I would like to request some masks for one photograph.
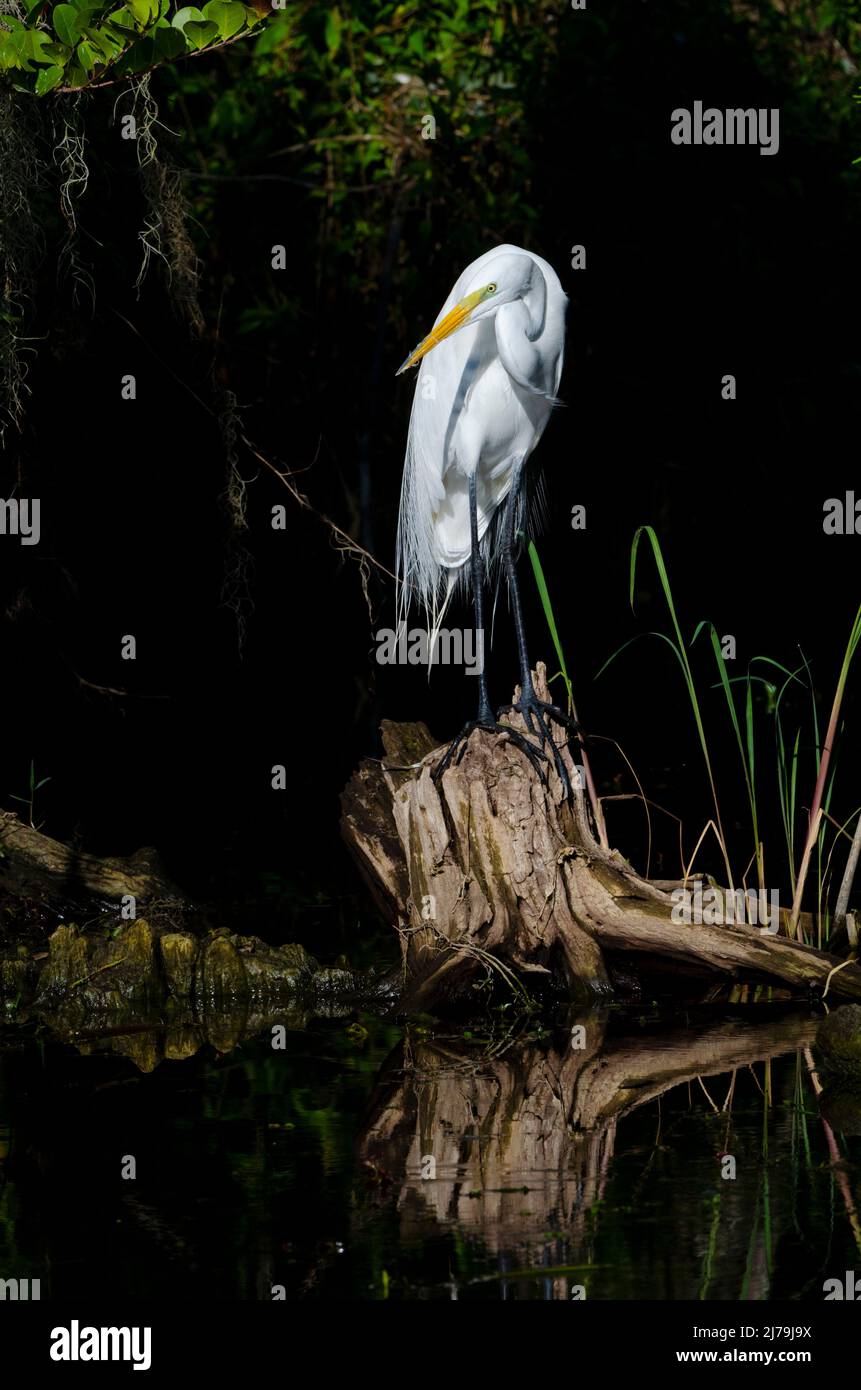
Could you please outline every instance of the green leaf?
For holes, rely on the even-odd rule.
[[[218,37],[218,28],[215,23],[208,21],[201,22],[190,20],[183,27],[182,32],[194,48],[199,50]]]
[[[99,52],[105,62],[111,62],[127,45],[105,29],[90,28],[85,29],[86,37]]]
[[[84,40],[77,45],[76,51],[79,62],[86,72],[91,73],[94,69],[102,60],[95,46],[86,40]]]
[[[72,50],[69,46],[59,43],[48,43],[43,46],[42,51],[43,58],[50,59],[56,64],[65,65],[71,56]]]
[[[53,60],[51,56],[45,53],[47,48],[54,48],[49,36],[45,31],[37,30],[32,32],[33,53],[32,56],[36,62],[49,65],[53,65]]]
[[[135,25],[133,17],[127,6],[124,6],[110,13],[105,22],[117,29],[130,36],[137,34],[137,29]]]
[[[18,56],[13,49],[11,44],[9,35],[0,32],[0,71],[6,71],[18,66],[19,62]]]
[[[832,0],[827,0],[818,14],[816,21],[816,28],[820,34],[832,26],[837,18],[838,14],[838,6],[830,1]]]
[[[156,29],[153,34],[155,56],[158,61],[172,61],[186,52],[186,42],[182,33],[168,26]]]
[[[123,76],[145,71],[153,66],[155,59],[155,46],[152,38],[145,36],[133,43],[117,62],[114,70],[119,76]]]
[[[55,7],[51,15],[53,27],[60,41],[70,47],[74,47],[84,31],[85,18],[70,4],[60,4]]]
[[[291,34],[290,23],[290,17],[286,15],[279,15],[268,23],[259,36],[254,47],[255,56],[262,56],[276,51],[289,40]]]
[[[193,6],[188,6],[180,9],[173,17],[171,21],[172,26],[180,31],[184,30],[184,26],[189,20],[204,21],[204,16],[201,10]]]
[[[246,20],[245,6],[239,3],[231,3],[231,0],[211,0],[203,8],[203,14],[206,19],[215,23],[218,27],[219,34],[222,39],[227,39],[238,33],[245,26]]]
[[[127,6],[140,26],[146,27],[155,21],[159,13],[159,0],[127,0]]]
[[[29,72],[34,71],[30,61],[31,56],[30,47],[30,37],[28,31],[15,31],[9,38],[9,47],[11,56],[8,66],[22,69]]]
[[[25,69],[30,70],[28,60],[47,64],[51,64],[51,58],[44,56],[43,49],[50,44],[50,38],[45,31],[27,28],[15,32],[10,36],[13,49],[21,60]]]
[[[65,73],[65,85],[76,88],[86,86],[88,79],[87,73],[75,62],[71,62],[68,66]]]
[[[42,68],[38,73],[35,90],[37,96],[44,95],[58,85],[63,78],[65,69],[61,66],[54,66],[47,68]]]
[[[332,9],[327,14],[325,26],[325,40],[330,56],[334,56],[340,46],[342,25],[342,20],[338,9]]]

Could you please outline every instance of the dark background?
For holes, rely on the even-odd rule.
[[[0,803],[25,792],[31,762],[50,782],[38,793],[36,817],[45,832],[103,854],[156,845],[174,879],[212,902],[270,901],[273,912],[354,892],[358,884],[338,837],[338,794],[362,755],[379,755],[378,719],[425,719],[442,741],[472,713],[475,684],[456,671],[377,666],[372,633],[393,624],[393,586],[372,575],[370,620],[356,563],[338,554],[320,517],[302,509],[239,441],[236,466],[248,483],[247,530],[237,531],[225,506],[224,391],[235,393],[239,428],[275,466],[304,470],[296,482],[313,503],[392,568],[400,479],[413,379],[393,376],[467,262],[502,240],[524,245],[552,261],[571,299],[562,399],[534,460],[545,473],[550,523],[537,539],[584,726],[620,744],[650,796],[682,817],[688,855],[712,809],[694,726],[677,663],[665,644],[644,637],[594,681],[602,662],[634,634],[670,629],[651,556],[642,548],[636,616],[628,604],[630,542],[638,525],[653,524],[661,540],[685,637],[702,618],[737,638],[736,676],[759,654],[811,668],[824,726],[859,597],[861,537],[823,535],[823,501],[857,487],[860,357],[857,340],[858,122],[848,41],[858,30],[852,5],[820,28],[821,8],[752,6],[754,21],[729,5],[641,4],[568,12],[564,5],[460,7],[404,7],[364,62],[324,29],[326,7],[297,6],[279,48],[248,44],[151,79],[162,117],[159,157],[183,169],[189,228],[201,261],[202,334],[191,334],[156,263],[135,296],[143,197],[133,151],[110,122],[114,91],[82,101],[91,181],[78,209],[78,248],[95,282],[95,304],[56,268],[63,232],[50,175],[42,192],[46,240],[32,322],[35,349],[23,435],[8,435],[2,485],[42,499],[42,544],[28,549],[9,537],[0,544],[4,746]],[[698,99],[715,106],[781,107],[780,151],[672,146],[669,113]],[[744,863],[750,838],[740,764],[709,651],[696,645],[695,660],[731,845]],[[331,161],[289,147],[384,120],[405,145],[358,172],[337,142]],[[759,710],[760,790],[772,873],[787,893],[777,815],[770,719]],[[856,808],[859,702],[850,676],[833,809],[840,822]],[[508,701],[517,671],[506,612],[501,606],[489,668],[494,702]],[[790,731],[804,720],[798,798],[808,806],[815,774],[808,692],[786,700]],[[607,810],[612,841],[643,863],[643,810],[629,801]],[[527,561],[521,568],[533,657],[552,661],[551,645]],[[593,761],[603,793],[636,790],[612,743],[596,743]],[[413,101],[386,107],[387,75],[405,69],[429,84]],[[678,869],[677,827],[658,819],[653,871]],[[355,4],[338,13],[369,32],[398,7]],[[476,60],[468,88],[446,87],[461,45]],[[368,88],[349,109],[327,67]],[[242,583],[224,596],[238,546],[247,553]],[[437,112],[437,140],[419,140],[421,111]],[[270,768],[286,763],[290,790],[271,790]],[[137,401],[120,400],[122,374],[137,376]],[[570,247],[585,244],[588,269],[570,270]],[[136,635],[137,661],[120,660],[122,635]],[[273,244],[287,245],[288,269],[270,269]],[[287,532],[271,530],[270,511],[287,504]],[[721,400],[723,374],[737,376],[738,400]],[[587,507],[586,532],[571,531],[574,504]],[[440,56],[445,27],[447,12],[456,47]],[[698,864],[720,870],[712,845]],[[494,87],[497,68],[515,85]]]

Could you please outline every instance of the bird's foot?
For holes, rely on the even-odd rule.
[[[553,704],[539,698],[532,689],[527,689],[518,701],[501,708],[498,714],[499,719],[512,712],[520,714],[528,731],[538,737],[542,750],[549,745],[552,750],[555,768],[564,788],[567,800],[573,798],[569,774],[561,755],[560,746],[553,737],[552,721],[562,727],[566,735],[566,741],[581,730],[581,726],[561,709]]]
[[[546,780],[541,764],[547,762],[545,754],[524,736],[510,725],[499,723],[490,716],[468,722],[450,744],[444,756],[432,773],[432,778],[436,783],[453,763],[456,767],[460,762],[468,740],[474,730],[479,729],[498,734],[504,734],[508,740],[525,754],[542,782]]]

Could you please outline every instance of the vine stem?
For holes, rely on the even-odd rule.
[[[127,74],[122,77],[116,77],[105,81],[89,82],[81,86],[59,86],[52,89],[55,93],[61,94],[77,93],[110,87],[126,81],[133,77],[140,78],[147,76],[158,68],[165,65],[162,60],[139,72]],[[180,55],[169,61],[179,62],[216,51],[220,51],[239,40],[249,37],[252,31],[246,30],[218,43]],[[112,63],[117,62],[130,50],[126,49],[108,64],[104,65],[107,70]]]

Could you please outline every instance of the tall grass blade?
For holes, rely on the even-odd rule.
[[[820,759],[817,779],[810,811],[808,831],[800,867],[789,921],[787,925],[787,934],[794,939],[796,932],[812,851],[818,840],[823,812],[823,801],[848,674],[861,636],[861,606],[859,606],[853,624],[840,671],[830,718]]]
[[[533,541],[529,540],[528,551],[545,617],[566,687],[568,711],[575,720],[578,718],[574,701],[572,683],[568,672],[545,577],[538,553]],[[605,849],[610,847],[601,803],[596,790],[585,746],[581,745],[580,751],[588,795],[600,842]]]

